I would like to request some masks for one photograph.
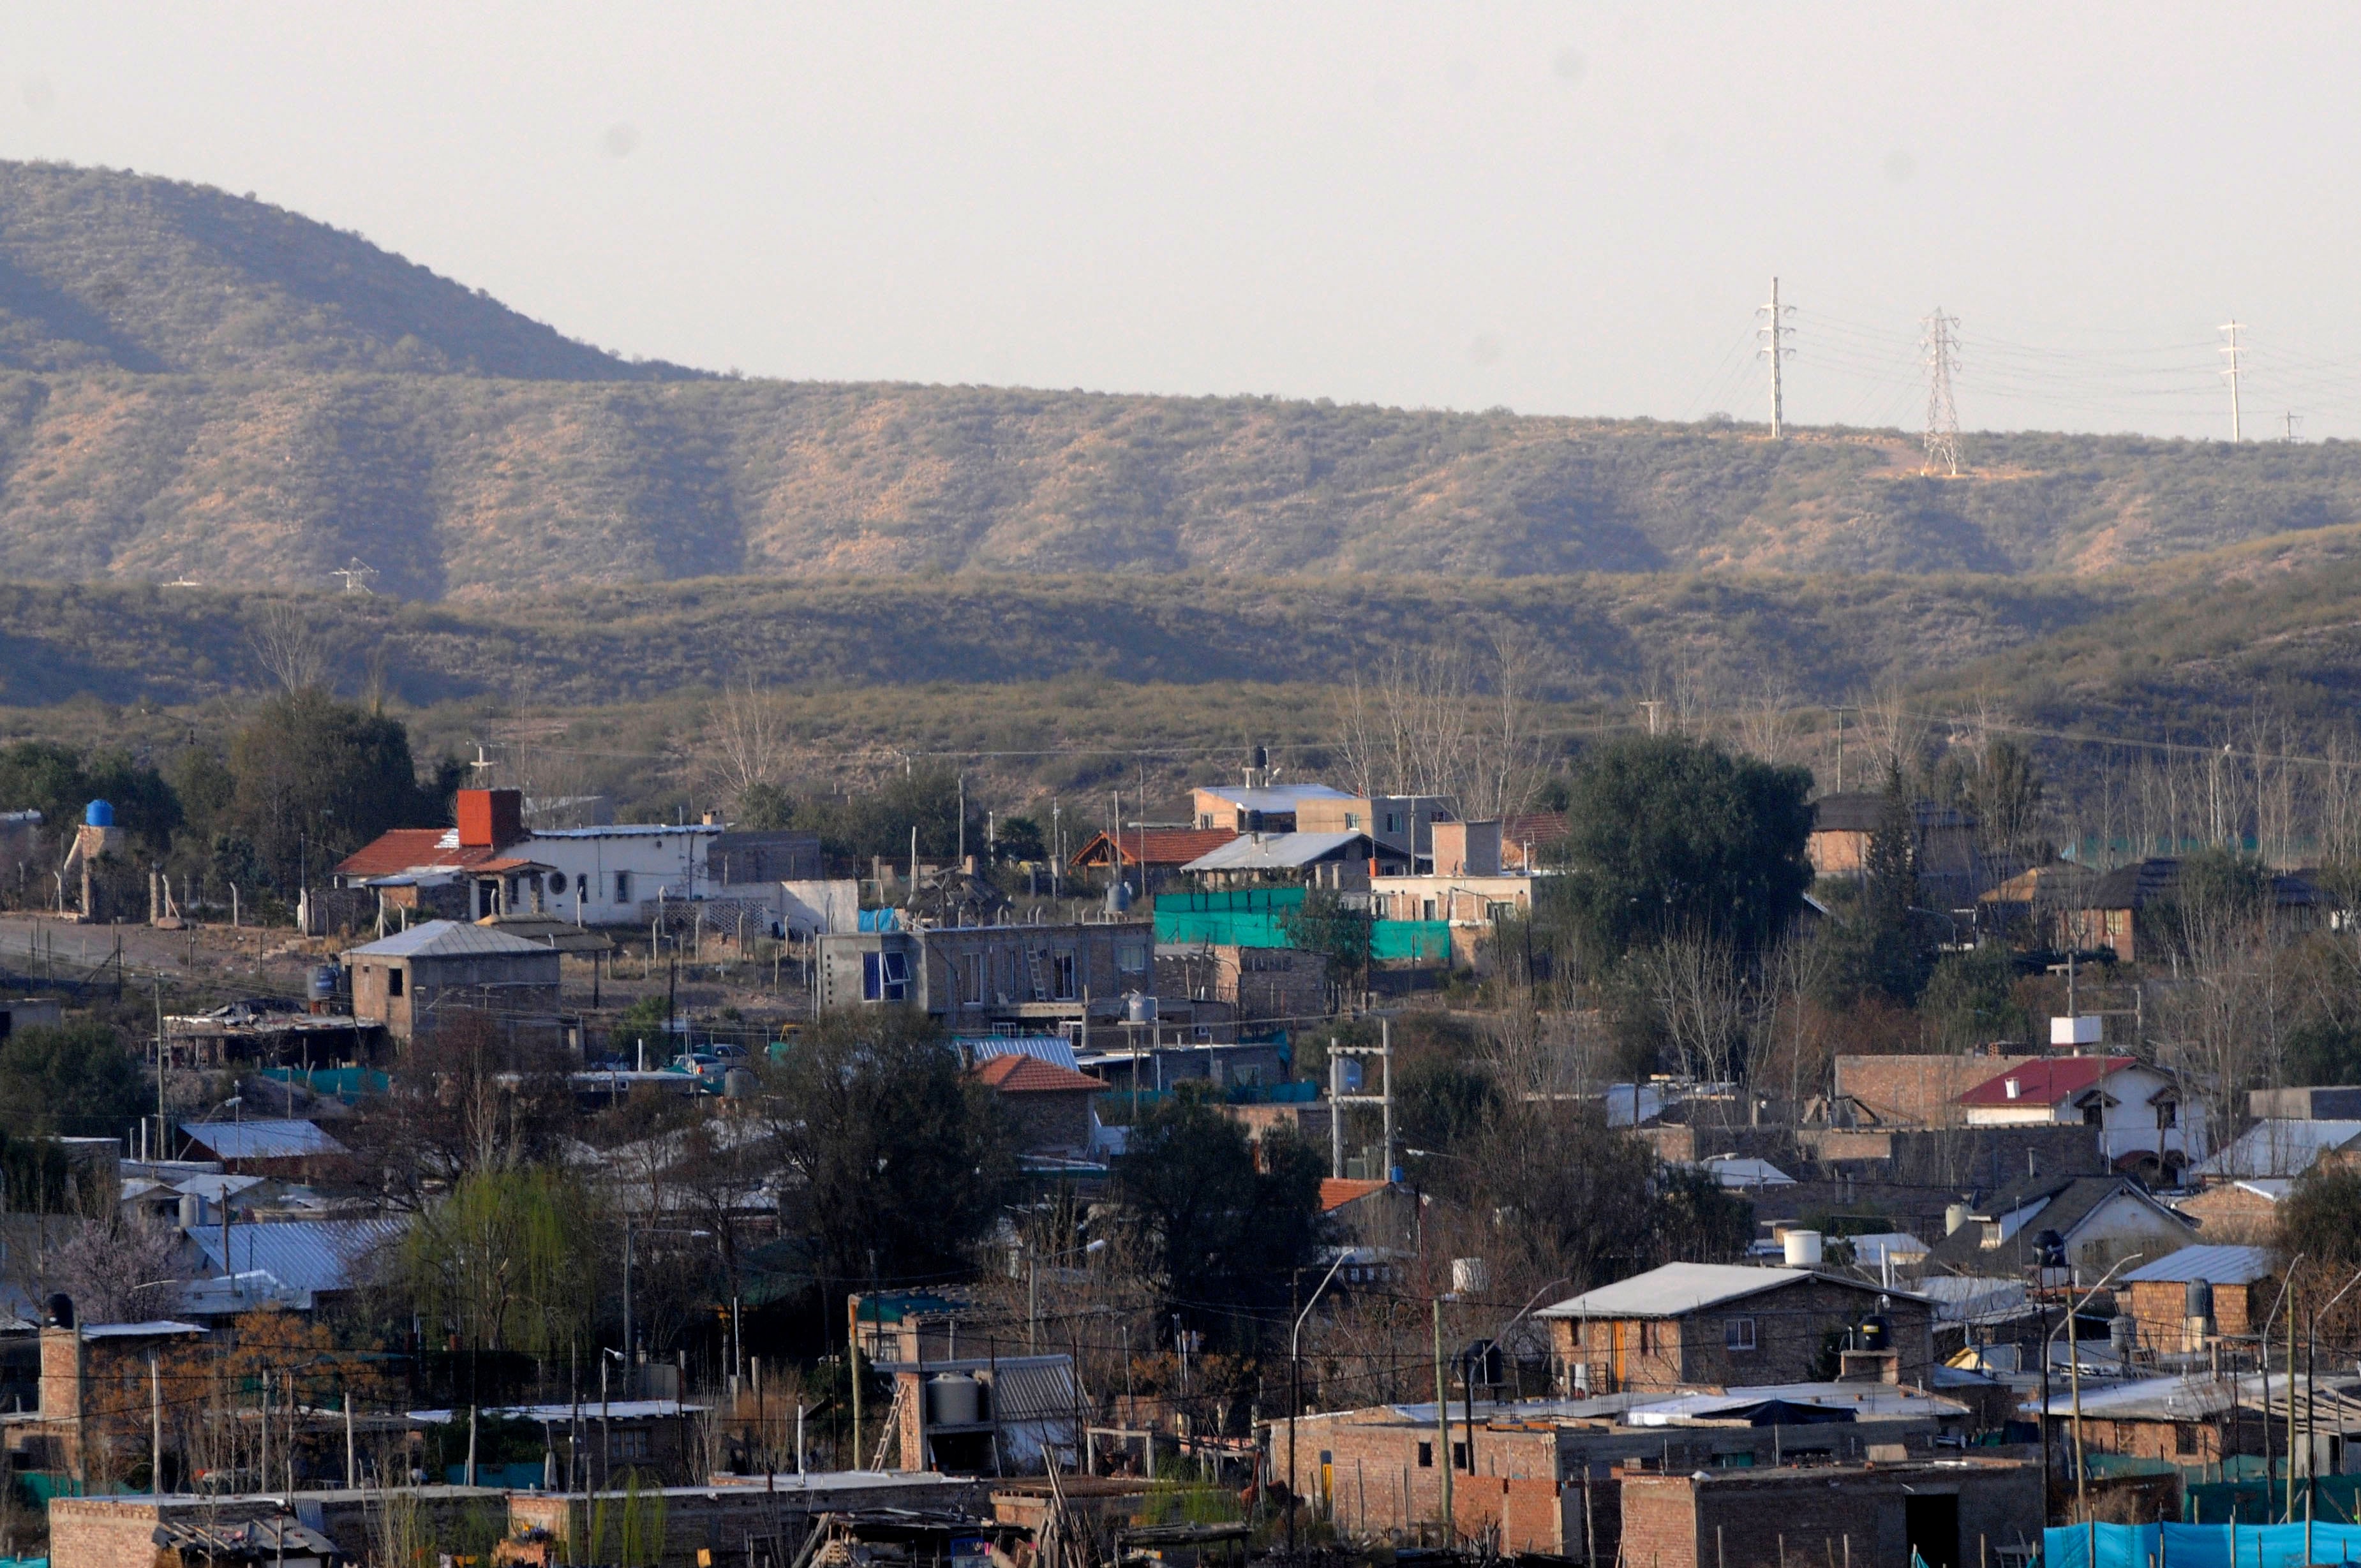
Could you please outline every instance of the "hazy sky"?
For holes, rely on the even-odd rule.
[[[130,168],[245,192],[352,230],[602,346],[751,374],[1299,396],[1531,411],[1762,418],[1768,396],[1752,331],[1773,271],[1796,311],[1787,411],[1797,422],[1920,422],[1919,319],[1938,303],[1960,319],[1961,422],[2229,434],[2218,325],[2250,323],[2246,433],[2361,434],[2361,289],[2356,289],[2361,10],[2323,5],[101,5],[77,0],[0,19],[0,154]]]

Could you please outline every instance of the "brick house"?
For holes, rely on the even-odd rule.
[[[2044,1525],[2043,1481],[2038,1464],[2030,1461],[1961,1458],[1781,1468],[1620,1474],[1623,1561],[1653,1568],[1772,1568],[1780,1563],[1836,1562],[1879,1565],[1921,1562],[1928,1568],[1963,1568],[1993,1561],[2024,1563],[2040,1545]]]
[[[2181,1248],[2120,1276],[2116,1294],[2137,1322],[2140,1348],[2154,1353],[2173,1354],[2203,1352],[2216,1337],[2249,1337],[2267,1318],[2279,1281],[2270,1251],[2260,1245],[2200,1245]],[[2190,1310],[2198,1304],[2207,1309],[2202,1313]]]
[[[2261,1375],[2211,1376],[2201,1371],[2192,1375],[2149,1377],[2103,1387],[2086,1382],[2079,1404],[2083,1444],[2088,1452],[2187,1464],[2211,1464],[2239,1456],[2263,1456],[2276,1450],[2284,1471],[2289,1416],[2288,1379],[2283,1373],[2267,1389]],[[2318,1470],[2337,1475],[2349,1468],[2346,1456],[2361,1435],[2361,1403],[2324,1378],[2316,1383],[2298,1379],[2296,1414],[2311,1428]],[[2069,1391],[2054,1387],[2044,1415],[2055,1452],[2070,1453],[2075,1421],[2075,1404]],[[2304,1474],[2303,1440],[2298,1437],[2297,1472]]]
[[[1032,1055],[1014,1052],[987,1058],[972,1069],[971,1076],[992,1090],[1012,1123],[1019,1150],[1027,1154],[1084,1155],[1093,1147],[1098,1123],[1093,1106],[1106,1086],[1095,1078]]]
[[[39,1330],[37,1409],[0,1417],[0,1436],[12,1469],[54,1471],[93,1483],[115,1478],[132,1464],[148,1459],[152,1394],[150,1355],[205,1335],[203,1327],[186,1321],[162,1320],[138,1322],[45,1327]]]
[[[2204,1159],[2208,1149],[2203,1106],[2186,1101],[2176,1076],[2127,1055],[2076,1055],[2041,1058],[1995,1072],[1957,1097],[1964,1123],[1973,1127],[2084,1126],[2092,1130],[2107,1168],[2136,1172],[2157,1185],[2171,1185],[2187,1166]]]
[[[1813,1381],[1833,1373],[1842,1350],[1882,1348],[1865,1342],[1872,1318],[1882,1318],[1895,1375],[1903,1383],[1922,1384],[1931,1371],[1933,1303],[1920,1297],[1812,1270],[1675,1262],[1565,1300],[1534,1314],[1548,1324],[1560,1387],[1600,1393],[1694,1386],[1731,1387]]]
[[[906,1003],[942,1018],[958,1033],[1071,1034],[1083,1046],[1092,1028],[1119,1036],[1127,992],[1155,993],[1154,927],[1151,922],[1126,920],[1055,925],[970,926],[824,934],[818,938],[818,989],[821,1009]]]
[[[2182,1215],[2196,1222],[2207,1242],[2261,1244],[2270,1242],[2279,1227],[2279,1208],[2294,1184],[2285,1178],[2260,1178],[2220,1183],[2173,1203]]]
[[[1238,1025],[1322,1017],[1327,1014],[1326,961],[1322,956],[1292,948],[1190,943],[1158,945],[1155,954],[1156,989],[1160,1000],[1170,1003],[1225,1003],[1232,1008],[1231,1017]]]
[[[1299,1417],[1294,1425],[1292,1489],[1346,1534],[1363,1539],[1437,1523],[1446,1467],[1453,1479],[1452,1514],[1463,1537],[1499,1528],[1501,1551],[1616,1561],[1620,1481],[1615,1467],[1642,1453],[1646,1467],[1683,1471],[1855,1459],[1871,1448],[1931,1457],[1959,1441],[1972,1426],[1970,1412],[1956,1400],[1886,1383],[1820,1383],[1653,1399],[1633,1393],[1590,1398],[1477,1402],[1471,1420],[1457,1399],[1450,1405],[1447,1439],[1438,1426],[1434,1404],[1384,1405]],[[1266,1421],[1260,1434],[1272,1480],[1284,1487],[1290,1483],[1289,1423],[1282,1418]]]
[[[560,1007],[560,954],[550,948],[493,928],[437,919],[346,951],[356,1019],[382,1024],[393,1036],[405,1041],[434,1033],[439,1015],[468,1011],[498,1014],[511,1021],[537,1015],[555,1028]]]
[[[1967,1054],[1839,1055],[1834,1063],[1835,1124],[1861,1126],[1956,1126],[1966,1119],[1957,1098],[1982,1083],[2039,1059],[2029,1055],[1975,1052]]]
[[[2073,945],[2086,950],[2103,948],[2112,951],[2119,961],[2152,962],[2161,956],[2162,934],[2157,923],[2171,904],[2181,861],[2172,858],[2152,858],[2124,866],[2093,880],[2067,917]],[[2295,931],[2312,929],[2323,917],[2327,901],[2309,879],[2298,872],[2276,872],[2271,876],[2275,924]]]
[[[2038,1266],[2041,1237],[2054,1231],[2077,1279],[2094,1282],[2120,1259],[2136,1253],[2152,1261],[2191,1243],[2196,1227],[2192,1220],[2165,1205],[2127,1176],[2041,1176],[2015,1182],[1974,1205],[1960,1226],[1930,1246],[1925,1270],[1969,1275],[2021,1277]]]

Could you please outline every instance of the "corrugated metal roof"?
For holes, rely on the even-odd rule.
[[[182,1135],[224,1161],[263,1158],[287,1158],[345,1153],[345,1147],[312,1121],[270,1119],[225,1123],[181,1123]]]
[[[1876,1417],[1964,1415],[1964,1405],[1907,1386],[1873,1382],[1811,1382],[1683,1394],[1633,1405],[1624,1414],[1625,1425],[1667,1425],[1676,1420],[1726,1419],[1751,1408],[1775,1403]]]
[[[726,830],[720,827],[702,824],[691,825],[631,824],[563,828],[539,828],[529,831],[528,839],[589,839],[608,838],[643,838],[718,836]]]
[[[410,959],[546,954],[551,948],[493,928],[446,920],[430,920],[374,942],[346,951],[346,958]]]
[[[1282,870],[1299,869],[1353,847],[1356,843],[1369,844],[1368,835],[1357,832],[1293,832],[1238,837],[1181,867],[1187,872],[1223,871]]]
[[[237,1272],[264,1271],[308,1305],[314,1292],[349,1289],[359,1282],[360,1266],[372,1250],[401,1233],[401,1223],[388,1218],[232,1223],[227,1263],[225,1259],[220,1227],[203,1226],[186,1234],[202,1250],[209,1268]]]
[[[2118,1071],[2139,1065],[2135,1058],[2125,1056],[2042,1058],[1996,1075],[1957,1096],[1962,1105],[2055,1105]],[[2016,1093],[2008,1092],[2011,1082],[2017,1086]]]
[[[1837,1276],[1806,1270],[1680,1262],[1666,1265],[1542,1309],[1535,1316],[1547,1318],[1601,1317],[1672,1317],[1725,1301],[1739,1299],[1815,1277],[1874,1294],[1882,1288]],[[1924,1300],[1911,1292],[1894,1290],[1883,1292],[1903,1299]]]
[[[2121,1276],[2125,1282],[2180,1283],[2200,1280],[2221,1285],[2247,1284],[2271,1276],[2274,1271],[2269,1250],[2259,1246],[2223,1244],[2185,1246]]]
[[[973,1063],[978,1064],[1005,1055],[1026,1055],[1071,1069],[1079,1067],[1071,1037],[1064,1036],[954,1036],[954,1044],[965,1050]]]
[[[2344,1148],[2361,1138],[2361,1121],[2268,1118],[2192,1168],[2197,1175],[2240,1178],[2291,1178],[2304,1173],[2324,1153]]]

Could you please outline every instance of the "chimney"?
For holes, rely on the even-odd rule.
[[[458,840],[461,847],[495,849],[522,840],[525,836],[522,822],[522,795],[514,789],[464,789],[456,792],[456,811]]]

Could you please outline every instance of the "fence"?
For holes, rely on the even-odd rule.
[[[2304,1563],[2361,1562],[2361,1527],[2316,1521],[2265,1526],[2181,1524],[2144,1525],[2085,1524],[2049,1529],[2044,1532],[2043,1568],[2298,1568]]]

